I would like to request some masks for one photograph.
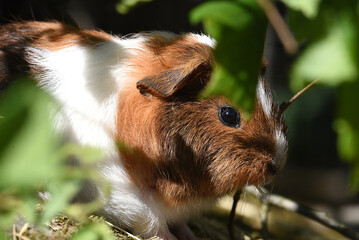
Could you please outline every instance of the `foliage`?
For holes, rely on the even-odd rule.
[[[96,223],[93,229],[91,223],[86,223],[88,215],[100,207],[100,203],[96,201],[88,204],[69,204],[76,193],[80,189],[82,180],[89,179],[99,182],[94,166],[100,155],[99,150],[80,147],[75,145],[61,145],[52,128],[51,120],[55,114],[49,109],[54,109],[55,104],[50,97],[40,90],[32,83],[28,81],[21,81],[12,86],[0,96],[0,200],[0,239],[6,239],[6,233],[14,222],[18,220],[20,215],[26,222],[41,226],[59,213],[65,213],[77,220],[85,223],[84,227],[75,235],[77,240],[86,239],[112,239],[110,234],[105,232],[106,226],[102,223]],[[81,161],[81,168],[67,165],[64,160],[70,156],[77,156]],[[45,190],[50,193],[50,199],[46,202],[39,201],[38,192]]]
[[[318,11],[318,7],[320,3],[321,0],[282,0],[287,6],[294,10],[296,10],[302,12],[304,16],[305,16],[308,18],[313,18],[317,15]]]
[[[294,7],[290,2],[296,2],[298,1],[283,0],[291,9],[289,22],[291,29],[297,34],[297,38],[302,41],[307,43],[308,45],[297,59],[292,68],[290,83],[293,89],[297,90],[303,87],[306,83],[320,77],[320,83],[337,89],[337,112],[336,119],[333,125],[338,134],[338,150],[342,158],[346,160],[351,164],[352,174],[351,180],[353,186],[359,190],[359,112],[356,105],[359,101],[359,3],[356,1],[324,1],[319,4],[307,3],[303,2],[301,7]],[[306,11],[313,13],[309,16]]]
[[[338,150],[342,158],[348,161],[352,167],[352,184],[359,190],[359,112],[356,105],[359,101],[359,2],[352,0],[344,1],[328,0],[324,1],[316,0],[281,0],[289,9],[289,26],[300,44],[306,47],[300,53],[293,65],[290,74],[290,86],[295,93],[312,81],[320,77],[320,83],[327,86],[337,88],[337,112],[336,119],[333,125],[338,134]],[[190,15],[190,19],[194,23],[202,22],[206,32],[211,35],[219,42],[215,53],[216,65],[209,88],[205,91],[204,95],[224,95],[231,99],[249,112],[254,98],[255,85],[257,78],[260,59],[263,52],[263,46],[266,21],[256,1],[250,0],[235,0],[217,1],[207,1],[193,10]]]
[[[253,106],[253,101],[255,94],[255,87],[257,82],[263,51],[267,21],[256,1],[250,0],[234,0],[230,1],[208,1],[194,9],[190,14],[190,21],[195,24],[202,22],[206,32],[216,39],[217,43],[215,54],[216,64],[210,84],[203,94],[205,96],[222,95],[226,96],[239,106],[250,113]]]
[[[117,2],[116,7],[117,12],[121,14],[127,14],[133,8],[137,6],[142,3],[145,3],[153,1],[151,0],[121,0]]]

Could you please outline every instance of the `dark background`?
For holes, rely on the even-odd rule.
[[[348,190],[348,167],[339,159],[336,149],[336,135],[333,129],[333,119],[335,115],[335,90],[317,86],[299,99],[285,114],[289,129],[289,147],[290,151],[287,165],[275,185],[274,191],[295,200],[313,205],[317,205],[330,211],[332,215],[354,225],[359,225],[359,219],[355,220],[351,215],[347,216],[348,207],[357,200],[354,193]],[[170,31],[178,33],[191,31],[196,32],[203,32],[201,25],[194,26],[189,23],[188,16],[189,11],[204,1],[200,0],[155,0],[151,2],[142,4],[133,9],[127,15],[120,15],[115,8],[117,0],[1,0],[0,5],[0,24],[16,20],[57,20],[87,28],[97,28],[113,34],[122,35],[140,31],[159,30]],[[269,62],[266,77],[272,84],[277,102],[288,100],[292,95],[288,88],[288,73],[295,56],[289,56],[285,54],[281,45],[272,29],[269,26],[264,54]],[[281,12],[286,16],[286,10],[283,5],[277,4]],[[305,42],[301,46],[305,49]],[[353,215],[356,211],[350,211]]]

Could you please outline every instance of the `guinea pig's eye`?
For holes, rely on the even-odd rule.
[[[227,126],[236,128],[240,127],[240,115],[238,111],[232,106],[231,106],[227,105],[229,106],[220,107],[219,110],[219,118],[222,123]]]

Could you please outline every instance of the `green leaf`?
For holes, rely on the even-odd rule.
[[[203,97],[219,96],[220,95],[228,98],[248,113],[252,111],[256,85],[262,56],[267,22],[263,12],[255,1],[241,0],[233,0],[231,1],[212,1],[204,3],[193,10],[190,14],[190,21],[195,24],[202,22],[207,33],[216,39],[217,43],[215,54],[216,67],[213,72],[211,80],[207,87],[202,94]]]
[[[100,149],[88,146],[84,146],[73,144],[67,144],[63,147],[62,152],[63,156],[66,157],[71,156],[75,157],[84,164],[89,163],[97,163],[101,157],[102,156],[102,152]]]
[[[357,107],[355,104],[359,102],[359,78],[355,83],[346,83],[339,87],[338,92],[338,104],[337,102],[338,119],[335,121],[334,126],[338,134],[338,147],[339,153],[341,157],[351,163],[355,163],[359,165],[359,111],[357,111]]]
[[[9,191],[4,191],[0,192],[0,204],[1,202],[0,211],[0,231],[4,229],[7,227],[11,226],[15,219],[18,211],[23,208],[23,202],[19,197],[15,195],[13,191],[7,190]]]
[[[338,134],[338,146],[339,152],[342,158],[345,159],[350,162],[355,163],[355,162],[359,157],[359,132],[357,128],[356,130],[356,126],[355,126],[345,119],[337,119],[334,124],[336,130]]]
[[[359,187],[359,165],[357,161],[356,163],[351,165],[350,172],[350,185],[352,189],[358,191]]]
[[[342,159],[346,161],[350,164],[350,186],[357,190],[359,189],[359,144],[359,112],[356,105],[359,101],[359,78],[355,82],[345,83],[338,87],[337,100],[337,118],[334,123],[334,128],[338,134],[337,143],[338,148],[338,152]]]
[[[29,81],[19,81],[7,89],[0,97],[0,134],[0,197],[3,209],[0,210],[0,227],[8,227],[16,216],[20,215],[30,222],[34,222],[37,218],[35,207],[39,200],[37,196],[37,192],[39,187],[54,179],[58,176],[61,163],[59,156],[58,143],[54,136],[51,124],[50,111],[50,105],[53,104],[49,96],[36,87],[34,83]]]
[[[58,145],[54,137],[51,125],[49,110],[51,101],[49,97],[33,85],[27,82],[23,82],[10,88],[0,100],[0,115],[4,117],[0,121],[0,190],[11,186],[18,187],[25,191],[36,185],[42,184],[58,174],[53,170],[58,167],[59,161],[59,157],[57,149]]]
[[[296,91],[300,89],[309,81],[319,78],[321,79],[321,83],[332,86],[337,86],[342,83],[355,81],[358,76],[358,38],[356,32],[357,31],[356,26],[349,14],[342,14],[335,23],[329,30],[328,34],[320,40],[311,44],[297,60],[294,65],[291,74],[291,87]]]
[[[16,216],[21,215],[30,223],[34,223],[40,219],[42,223],[61,212],[75,212],[75,218],[85,219],[88,214],[99,209],[101,202],[97,201],[81,206],[71,206],[70,202],[81,188],[83,179],[96,180],[100,179],[96,162],[103,154],[97,149],[68,144],[61,148],[53,130],[51,114],[55,104],[50,97],[37,87],[33,82],[21,81],[9,88],[0,98],[0,139],[0,229],[9,227]],[[46,185],[46,191],[50,192],[51,196],[42,209],[42,216],[35,214],[35,207],[39,200],[37,196],[40,188]],[[79,164],[72,166],[66,165],[64,159],[75,156]],[[103,185],[106,190],[105,181],[99,181],[99,185]]]
[[[317,15],[313,18],[309,19],[294,11],[290,11],[289,18],[290,25],[298,40],[304,41],[308,46],[298,58],[294,64],[291,73],[291,79],[290,86],[296,91],[300,89],[309,81],[320,78],[320,82],[324,85],[335,87],[337,91],[337,112],[336,119],[333,125],[338,134],[337,145],[338,152],[341,158],[350,164],[351,172],[351,185],[359,190],[359,153],[358,149],[359,141],[359,113],[356,105],[359,101],[359,48],[358,44],[359,40],[359,15],[358,10],[359,5],[357,1],[345,1],[327,0],[322,2]],[[286,3],[291,0],[285,0]]]
[[[45,204],[41,218],[41,222],[45,222],[50,220],[53,217],[60,213],[64,212],[68,208],[69,204],[81,187],[81,181],[77,180],[73,180],[69,181],[50,182],[46,190],[52,195],[46,204]]]
[[[75,240],[113,240],[115,239],[111,232],[107,226],[104,222],[90,222],[86,224],[76,232],[72,239]]]
[[[116,5],[116,11],[121,14],[126,14],[133,8],[142,3],[150,2],[153,0],[120,0]]]
[[[190,19],[193,24],[196,24],[202,21],[204,21],[205,26],[208,22],[215,22],[218,24],[236,29],[242,29],[248,25],[249,25],[253,18],[248,10],[244,8],[235,1],[209,1],[211,2],[206,2],[198,7],[192,11],[190,15]],[[213,28],[209,27],[210,28],[206,30],[210,30]]]
[[[280,0],[283,2],[289,7],[294,10],[297,10],[302,12],[305,16],[309,18],[313,18],[316,17],[321,0]]]

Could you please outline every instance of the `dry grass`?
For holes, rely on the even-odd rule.
[[[45,225],[44,227],[31,225],[28,223],[24,223],[24,220],[19,220],[13,225],[12,234],[12,239],[15,240],[61,240],[70,239],[75,232],[76,232],[80,225],[66,216],[64,215],[60,215],[50,221],[52,222],[47,223],[47,228]]]
[[[23,220],[18,220],[18,222],[14,224],[11,235],[13,240],[66,240],[71,239],[76,232],[80,229],[82,225],[78,223],[64,214],[61,214],[51,220],[51,222],[47,223],[45,227],[34,226],[24,222]],[[103,222],[110,227],[113,235],[116,240],[153,240],[157,238],[143,239],[134,235],[127,231],[107,221],[102,217],[91,215],[89,218],[90,221],[95,222]]]
[[[234,221],[234,233],[236,239],[240,239],[240,235],[245,239],[264,239],[264,235],[269,237],[267,239],[275,240],[290,239],[296,240],[307,239],[347,239],[337,232],[294,212],[289,211],[276,207],[271,207],[268,214],[268,230],[266,233],[262,227],[261,217],[263,213],[263,206],[257,197],[247,194],[245,200],[239,203]],[[23,221],[19,221],[13,226],[12,237],[13,240],[63,240],[71,239],[78,230],[83,226],[65,215],[60,215],[50,221],[45,227],[35,227]],[[231,199],[227,198],[219,203],[219,207],[212,212],[203,215],[191,221],[189,225],[199,240],[226,240],[230,239],[228,234],[227,225],[229,218],[229,213],[232,203]],[[141,238],[133,235],[127,231],[106,221],[103,217],[91,216],[89,218],[90,222],[104,222],[111,230],[113,235],[116,240],[145,240]],[[157,238],[146,239],[153,240]]]

